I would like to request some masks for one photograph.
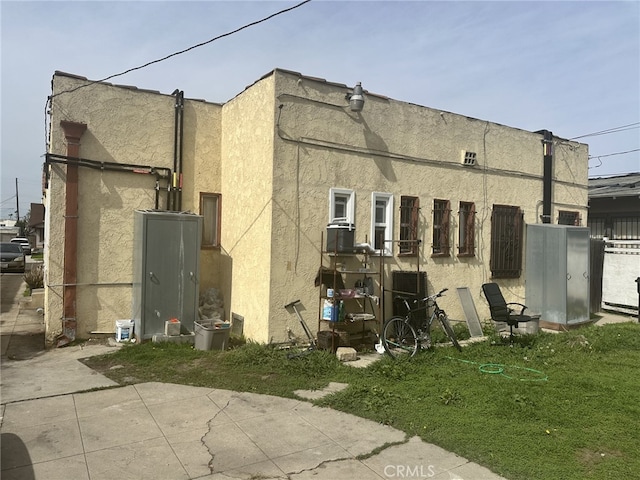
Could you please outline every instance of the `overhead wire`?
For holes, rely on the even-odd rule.
[[[640,128],[640,122],[633,123],[599,131],[574,137],[569,140],[574,140],[584,138],[623,132]],[[589,155],[588,160],[597,160],[601,163],[592,167],[587,167],[590,169],[599,167],[603,164],[601,158],[628,154],[640,151],[640,149],[634,149],[630,150],[600,155]]]
[[[60,92],[49,97],[52,98],[67,93],[71,93],[96,83],[100,83],[131,72],[142,69],[154,64],[159,63],[168,59],[188,52],[195,49],[206,45],[225,37],[232,35],[250,27],[257,25],[277,16],[288,12],[298,8],[312,0],[303,0],[303,1],[291,7],[286,8],[260,19],[244,25],[231,31],[219,35],[208,40],[179,51],[170,54],[158,59],[150,61],[140,66],[130,68],[122,72],[110,75],[102,79],[89,82],[71,89]]]
[[[16,198],[16,195],[14,195],[4,200],[0,201],[0,205],[1,205],[7,202]]]
[[[574,140],[587,137],[604,135],[613,133],[617,133],[621,132],[640,128],[640,122],[637,122],[629,124],[600,131],[582,135],[571,138],[569,140]]]
[[[170,54],[158,59],[151,61],[139,66],[130,68],[122,72],[110,75],[102,79],[89,82],[71,89],[59,92],[48,97],[45,106],[45,146],[47,152],[48,150],[48,127],[47,118],[49,106],[53,98],[67,93],[71,93],[94,84],[103,82],[126,74],[135,71],[142,69],[154,64],[159,63],[171,58],[188,52],[195,49],[209,44],[222,38],[232,35],[250,27],[260,24],[277,16],[291,11],[298,8],[312,0],[304,0],[299,3],[291,7],[286,8],[269,15],[261,19],[251,22],[233,30],[219,35],[208,40],[179,51]]]
[[[597,158],[599,159],[602,158],[613,156],[621,155],[635,152],[640,151],[640,147],[636,149],[620,152],[613,153],[601,155],[597,155],[589,156],[590,159]]]

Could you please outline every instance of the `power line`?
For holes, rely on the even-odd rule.
[[[131,72],[142,69],[151,65],[161,62],[178,55],[188,52],[192,50],[211,43],[225,37],[232,35],[250,27],[257,25],[277,16],[288,12],[298,8],[305,4],[310,2],[312,0],[304,0],[296,5],[279,11],[261,19],[247,24],[232,31],[222,34],[210,39],[177,52],[172,53],[161,58],[146,63],[142,65],[125,70],[125,71],[108,76],[100,80],[91,81],[87,84],[81,85],[72,89],[63,91],[50,96],[49,100],[54,97],[67,93],[73,92],[96,83],[100,83]]]
[[[14,195],[6,199],[1,201],[0,204],[1,205],[7,202],[16,198],[16,195]]]
[[[604,130],[596,132],[570,138],[570,140],[574,140],[587,137],[603,135],[612,133],[616,133],[635,129],[640,128],[640,122],[629,124]]]
[[[635,149],[622,152],[610,153],[612,154],[597,155],[589,156],[589,159],[599,158],[597,159],[613,156],[621,155],[635,152],[640,151],[640,148],[636,149]]]
[[[312,0],[305,0],[293,6],[282,10],[281,10],[261,19],[244,25],[232,31],[219,35],[204,42],[200,43],[158,59],[146,63],[142,65],[125,70],[125,71],[108,76],[100,80],[90,81],[87,83],[74,88],[53,94],[47,98],[44,111],[45,135],[45,151],[48,151],[49,146],[48,139],[48,124],[47,119],[49,106],[51,102],[52,98],[67,93],[71,93],[88,86],[106,81],[146,67],[166,60],[173,57],[190,51],[197,48],[211,43],[222,38],[232,35],[250,27],[257,25],[277,16],[288,12],[298,8]]]

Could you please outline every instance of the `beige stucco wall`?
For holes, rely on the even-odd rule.
[[[77,255],[77,336],[84,339],[92,332],[114,332],[116,319],[131,318],[133,230],[134,211],[138,209],[154,209],[156,176],[118,172],[80,167],[79,172],[79,197]],[[169,168],[173,168],[174,120],[174,96],[101,84],[92,84],[68,94],[54,95],[52,102],[50,153],[66,155],[66,148],[60,122],[64,120],[87,124],[87,129],[81,138],[80,157],[92,160]],[[199,175],[194,166],[194,157],[219,165],[219,143],[215,143],[219,128],[221,106],[186,100],[184,112],[184,185],[182,210],[198,212],[198,189],[215,192],[219,187],[219,168],[209,168],[213,175]],[[46,194],[48,242],[45,254],[46,274],[46,303],[45,316],[48,342],[61,332],[63,277],[65,181],[66,165],[52,165],[49,186]],[[53,82],[54,94],[89,83],[84,80],[63,75],[56,75]],[[160,208],[166,207],[166,181],[161,181]],[[214,283],[208,277],[205,283]]]
[[[264,342],[270,341],[269,321],[271,258],[272,247],[271,242],[273,199],[273,144],[274,128],[273,77],[266,77],[223,106],[222,137],[222,224],[221,233],[223,258],[221,275],[227,280],[227,286],[223,291],[227,315],[231,318],[231,312],[244,317],[244,332],[247,337]]]
[[[321,263],[321,237],[329,220],[329,188],[354,189],[356,201],[356,243],[370,238],[372,191],[394,195],[394,238],[398,239],[400,195],[420,197],[420,238],[423,242],[419,258],[385,257],[384,281],[389,289],[392,270],[426,270],[429,292],[448,287],[450,291],[441,304],[455,320],[464,318],[454,287],[469,286],[482,319],[489,316],[479,286],[492,278],[489,269],[491,210],[494,203],[521,207],[526,223],[538,223],[542,209],[542,135],[369,94],[362,113],[350,112],[345,96],[348,87],[277,70],[252,84],[224,106],[186,99],[185,112],[183,210],[199,211],[199,192],[221,193],[221,249],[201,250],[200,289],[220,288],[228,320],[233,312],[243,317],[245,336],[263,342],[286,340],[290,331],[300,337],[304,336],[296,317],[282,306],[300,298],[304,316],[313,331],[317,326],[319,299],[314,280]],[[130,317],[134,209],[154,207],[154,177],[81,168],[78,255],[78,306],[79,335],[95,331],[113,331],[115,319]],[[51,152],[65,154],[60,119],[88,124],[79,153],[85,158],[114,162],[173,167],[174,96],[98,84],[53,99]],[[62,279],[64,235],[64,165],[53,165],[47,194],[46,315],[49,336],[59,333],[62,308]],[[556,224],[558,210],[578,211],[586,223],[587,189],[587,145],[555,139],[553,220]],[[452,257],[430,257],[433,199],[450,199]],[[476,203],[476,257],[456,257],[458,202]],[[524,300],[524,273],[519,279],[499,280],[510,300]],[[63,75],[54,77],[55,93],[84,84],[84,80]],[[477,152],[478,166],[471,168],[461,166],[462,151]]]
[[[222,129],[221,125],[222,117],[222,106],[200,101],[195,101],[186,99],[184,110],[184,135],[183,152],[184,160],[183,171],[185,182],[183,189],[183,208],[200,214],[199,207],[200,193],[221,193],[222,185],[221,144]],[[202,248],[200,254],[200,292],[205,291],[210,288],[222,289],[227,280],[221,274],[221,265],[226,257],[218,248],[212,249]]]
[[[372,192],[392,193],[394,197],[394,238],[398,239],[400,195],[419,196],[421,206],[420,237],[423,241],[419,269],[427,272],[428,291],[433,292],[445,287],[451,290],[441,303],[454,319],[465,319],[454,288],[465,286],[470,288],[482,318],[489,317],[480,286],[492,278],[489,266],[492,205],[497,204],[518,206],[524,211],[525,223],[537,223],[542,212],[543,162],[541,135],[463,116],[368,95],[362,113],[350,112],[345,99],[346,87],[276,71],[276,105],[282,105],[274,158],[274,216],[272,242],[272,281],[271,335],[281,339],[289,327],[301,335],[295,316],[281,308],[285,303],[300,298],[306,311],[305,319],[315,330],[318,316],[318,290],[312,285],[320,263],[321,236],[329,219],[329,189],[333,187],[354,189],[356,201],[356,243],[370,238]],[[564,141],[556,147],[554,180],[563,182],[554,184],[554,220],[559,209],[579,211],[586,219],[587,192],[586,185],[587,152],[585,145]],[[445,258],[431,258],[432,201],[437,198],[451,200],[451,234],[452,256]],[[460,200],[476,204],[476,257],[457,258],[457,213]],[[417,270],[416,258],[385,257],[385,285],[391,287],[391,270]],[[524,300],[524,274],[518,279],[499,279],[511,300]],[[464,149],[478,153],[478,167],[472,168],[460,166]]]

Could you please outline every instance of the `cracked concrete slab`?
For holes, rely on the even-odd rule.
[[[443,479],[450,474],[456,478],[496,480],[500,478],[484,468],[417,438],[407,439],[404,433],[384,425],[295,399],[155,382],[110,389],[15,402],[4,405],[2,427],[2,479],[61,479],[78,470],[78,479],[148,478],[169,479],[309,479],[322,480],[398,478],[399,468],[405,473],[429,473]]]
[[[400,478],[398,473],[423,473],[415,468],[434,465],[437,479],[452,478],[496,480],[500,478],[484,468],[416,439],[407,439],[403,432],[362,418],[314,405],[306,401],[341,391],[349,385],[333,383],[323,390],[295,392],[299,399],[293,399],[199,387],[152,382],[122,387],[83,365],[77,359],[114,350],[112,345],[87,345],[40,352],[23,360],[13,360],[4,355],[2,366],[2,398],[0,402],[0,440],[1,477],[8,480],[125,479],[232,479],[335,480]],[[357,367],[375,362],[380,355],[371,355],[348,364]],[[27,319],[10,316],[15,325],[32,324]]]

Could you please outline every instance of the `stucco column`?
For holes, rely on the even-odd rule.
[[[62,320],[63,334],[71,341],[75,339],[77,322],[76,317],[77,252],[78,196],[78,162],[70,159],[67,165],[66,177],[64,247],[63,300],[63,316]],[[73,158],[78,158],[80,149],[80,139],[87,128],[86,124],[64,121],[60,123],[63,130],[67,147],[66,156]]]

